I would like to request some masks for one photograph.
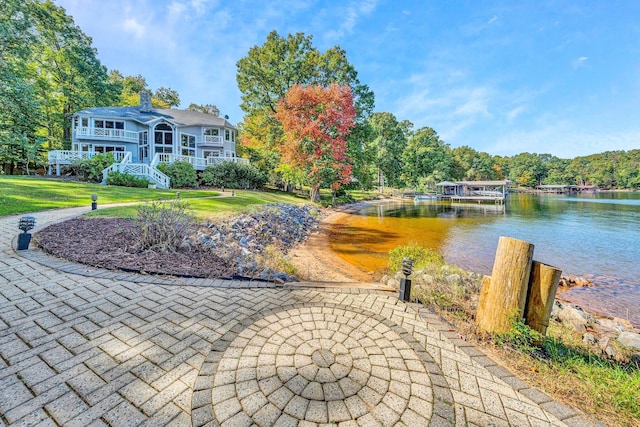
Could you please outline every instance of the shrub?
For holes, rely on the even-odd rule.
[[[413,269],[418,271],[427,267],[440,266],[444,264],[444,260],[443,256],[434,250],[429,248],[422,247],[414,243],[403,246],[399,246],[389,251],[389,260],[388,262],[390,271],[395,273],[401,269],[403,258],[407,257],[413,259]]]
[[[102,171],[106,168],[115,163],[115,159],[112,153],[97,153],[91,158],[74,161],[71,168],[74,173],[82,180],[93,182],[101,182],[103,178]]]
[[[235,188],[262,188],[268,179],[265,173],[256,167],[250,164],[242,164],[231,162],[223,162],[219,164],[208,166],[200,175],[200,181],[202,185],[218,187]]]
[[[196,223],[195,216],[189,208],[189,203],[176,199],[170,202],[148,202],[138,207],[136,222],[142,231],[142,236],[141,243],[143,248],[164,251],[175,251],[179,249],[183,241],[194,227]]]
[[[198,186],[197,176],[194,168],[191,163],[184,161],[178,161],[171,164],[161,163],[156,168],[171,178],[171,186],[175,188],[194,187]]]
[[[132,187],[146,188],[149,182],[143,178],[139,178],[131,174],[115,171],[108,174],[107,179],[107,184],[110,185]]]

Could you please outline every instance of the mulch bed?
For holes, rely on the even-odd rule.
[[[61,258],[95,267],[144,273],[192,277],[215,278],[228,278],[233,276],[233,268],[208,247],[198,245],[186,247],[174,252],[159,252],[142,249],[140,242],[141,229],[131,220],[118,218],[93,218],[89,219],[74,219],[46,227],[34,235],[34,240],[43,251]]]

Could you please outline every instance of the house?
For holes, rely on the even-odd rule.
[[[155,168],[160,163],[172,163],[176,161],[186,161],[192,164],[196,170],[203,170],[208,166],[226,161],[247,162],[249,160],[237,157],[236,152],[237,129],[224,118],[194,111],[152,108],[150,93],[140,92],[140,106],[94,108],[76,112],[72,117],[72,150],[55,150],[48,153],[50,175],[55,167],[56,175],[60,175],[60,166],[81,159],[93,157],[97,153],[113,153],[116,163],[102,173],[105,178],[110,171],[126,172],[149,180],[161,188],[169,188],[169,178]]]

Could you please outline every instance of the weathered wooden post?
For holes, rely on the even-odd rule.
[[[508,237],[500,236],[492,272],[491,280],[483,280],[483,288],[481,292],[482,301],[479,305],[476,320],[479,331],[491,333],[501,333],[506,332],[510,329],[513,317],[522,318],[526,302],[529,279],[531,269],[534,245],[524,241]],[[488,289],[484,289],[488,283]]]
[[[561,276],[562,270],[555,267],[544,264],[537,261],[533,261],[529,281],[529,288],[525,310],[525,323],[532,329],[545,336],[556,293]]]

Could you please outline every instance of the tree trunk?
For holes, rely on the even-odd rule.
[[[523,315],[525,306],[534,246],[527,242],[512,238],[501,236],[499,241],[491,277],[490,285],[483,302],[482,311],[478,311],[476,321],[480,331],[491,333],[501,333],[506,332],[510,329],[513,319],[521,319]]]
[[[320,186],[318,185],[314,185],[311,187],[310,194],[310,200],[313,202],[320,202]]]
[[[529,282],[529,288],[525,310],[525,314],[526,324],[532,329],[538,332],[542,335],[546,335],[546,331],[549,323],[549,319],[555,298],[562,271],[559,269],[533,260]]]

